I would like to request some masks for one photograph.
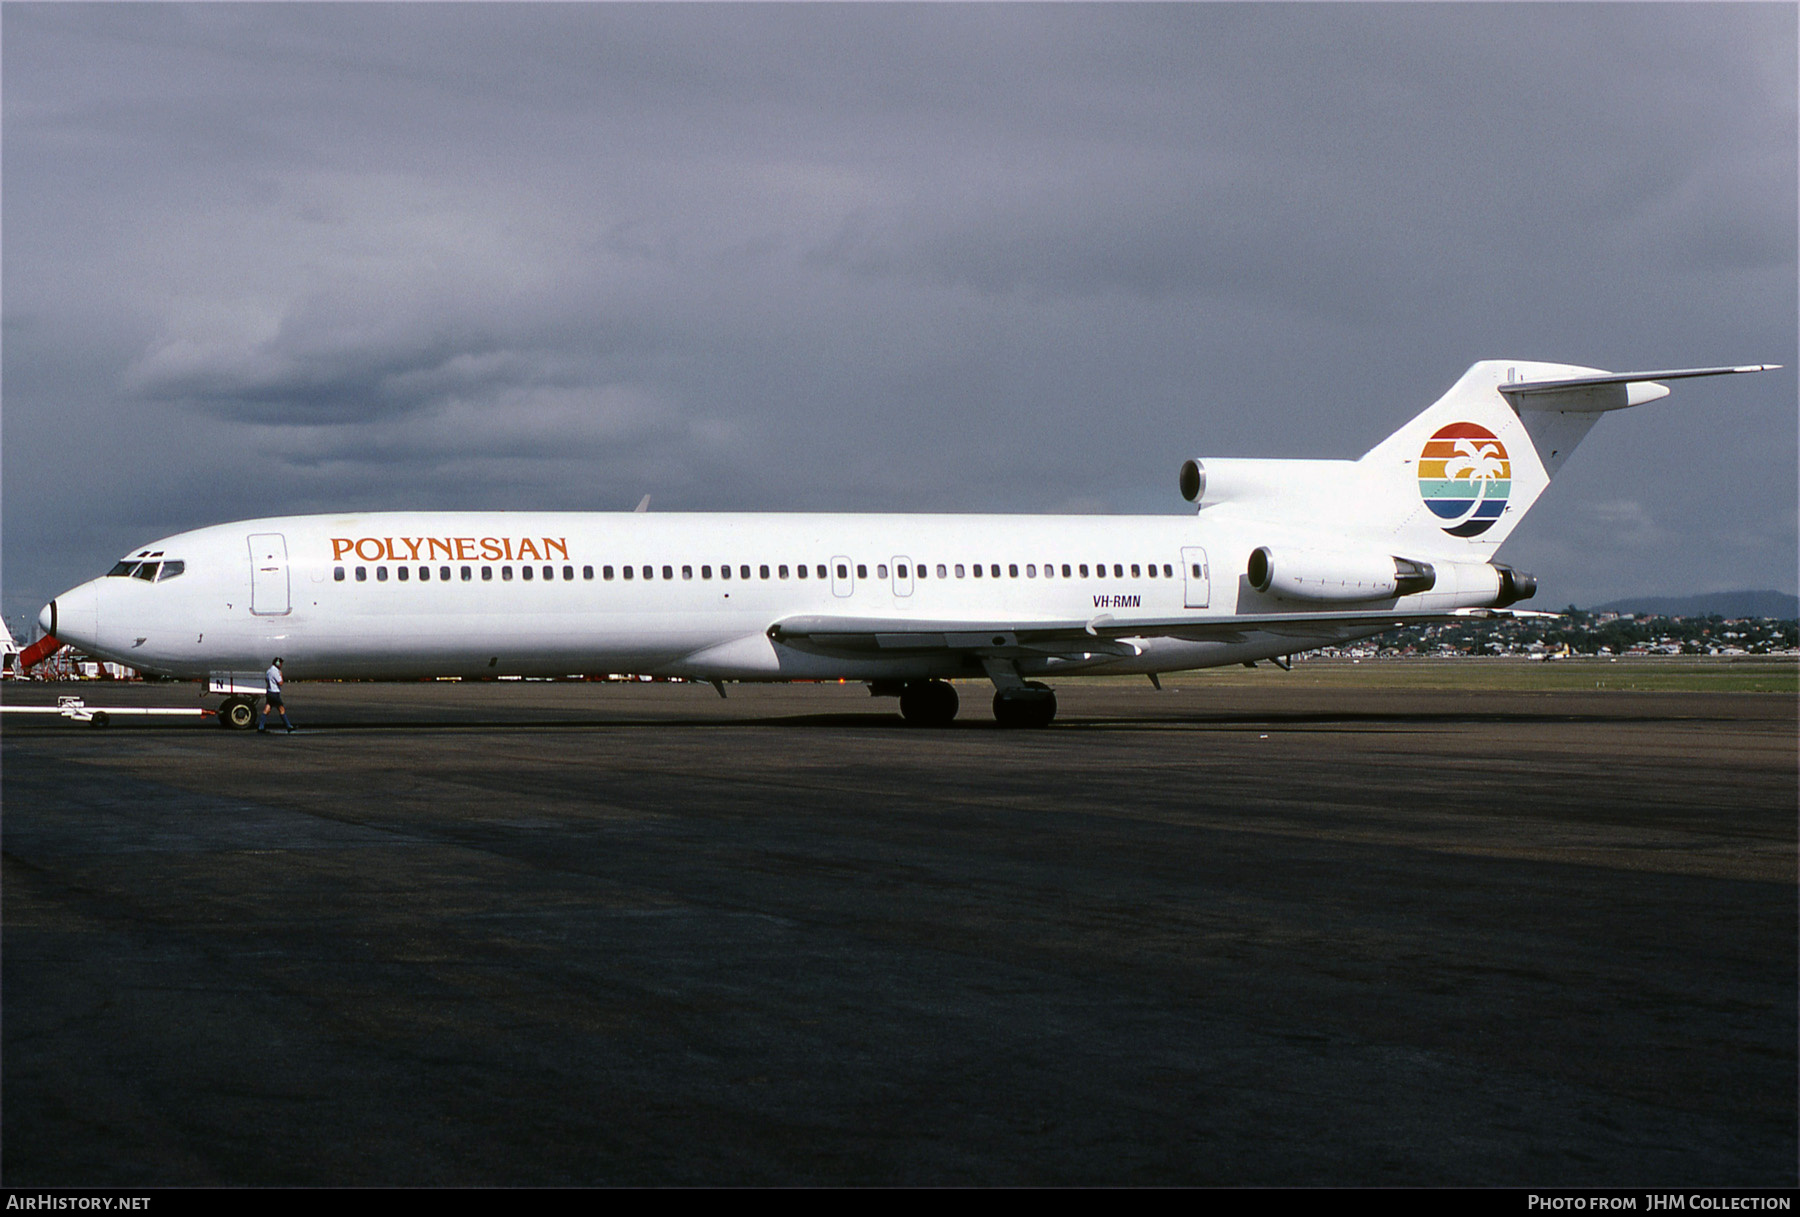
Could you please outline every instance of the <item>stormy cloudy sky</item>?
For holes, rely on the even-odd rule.
[[[0,14],[3,53],[4,611],[13,622],[146,539],[229,518],[358,507],[627,509],[648,491],[654,508],[1180,512],[1176,468],[1187,455],[1356,456],[1426,405],[1478,358],[1539,358],[1620,370],[1777,361],[1782,373],[1682,384],[1668,400],[1603,421],[1502,554],[1540,577],[1547,607],[1637,593],[1796,586],[1796,11],[1793,5],[7,5]]]

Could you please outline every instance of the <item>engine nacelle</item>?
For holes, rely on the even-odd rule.
[[[1341,460],[1234,458],[1187,459],[1179,469],[1178,484],[1184,498],[1203,508],[1230,502],[1266,502],[1320,499],[1339,503],[1360,496],[1359,479],[1362,475],[1357,462]]]
[[[1389,599],[1429,591],[1436,585],[1436,573],[1431,564],[1376,552],[1354,552],[1287,549],[1275,550],[1264,545],[1251,553],[1245,574],[1254,590],[1287,599],[1315,602],[1358,602]]]

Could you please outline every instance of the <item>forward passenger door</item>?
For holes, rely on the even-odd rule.
[[[253,534],[248,539],[252,578],[251,595],[251,612],[255,615],[286,615],[291,609],[287,552],[284,534]]]

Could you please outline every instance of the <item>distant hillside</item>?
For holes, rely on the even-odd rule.
[[[1594,607],[1591,611],[1658,615],[1673,617],[1704,616],[1714,614],[1729,618],[1758,617],[1789,619],[1800,617],[1800,596],[1769,590],[1743,590],[1682,597],[1639,596],[1614,601]]]

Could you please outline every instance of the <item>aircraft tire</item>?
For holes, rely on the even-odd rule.
[[[993,701],[993,710],[996,723],[1003,728],[1043,728],[1053,721],[1056,713],[1056,698],[1053,690],[1040,682],[1027,682],[1023,690],[997,690]]]
[[[256,715],[254,700],[233,697],[225,700],[218,709],[218,720],[221,726],[229,730],[247,730],[255,726]]]
[[[945,727],[952,723],[959,709],[960,700],[953,686],[943,680],[907,683],[900,696],[901,713],[908,725],[926,727]]]

